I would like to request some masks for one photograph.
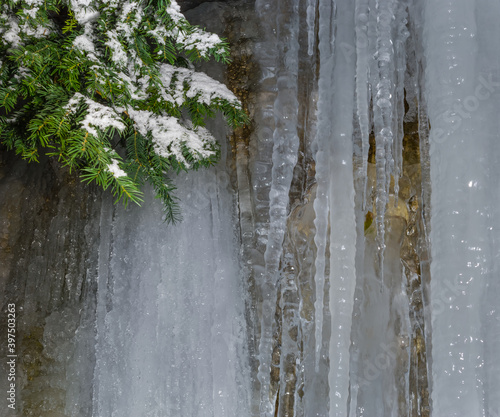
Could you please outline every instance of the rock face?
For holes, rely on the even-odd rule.
[[[181,11],[184,13],[188,12],[188,11],[197,7],[204,3],[214,2],[217,0],[180,0],[182,1],[178,1],[178,3],[181,7]],[[232,0],[228,0],[229,3]]]
[[[91,377],[93,362],[93,342],[91,337],[87,339],[75,337],[76,329],[82,334],[88,331],[91,336],[95,312],[95,285],[99,231],[100,193],[93,188],[83,185],[78,178],[51,161],[43,158],[39,164],[29,165],[12,154],[3,150],[1,154],[0,181],[0,221],[2,226],[0,260],[0,288],[2,292],[2,311],[5,312],[7,304],[14,303],[16,307],[16,352],[18,356],[16,388],[17,410],[22,416],[62,415],[69,397],[79,406],[75,411],[90,416],[92,389],[87,383]],[[72,373],[71,364],[83,359],[88,365],[88,376],[80,383],[67,377]]]

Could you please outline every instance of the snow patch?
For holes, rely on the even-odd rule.
[[[216,139],[205,129],[200,127],[195,131],[182,126],[177,118],[163,115],[158,115],[148,111],[129,109],[127,111],[139,133],[145,137],[150,132],[154,146],[155,152],[160,156],[167,158],[174,157],[188,167],[191,166],[186,160],[182,152],[184,146],[188,148],[195,159],[200,159],[207,158],[214,154],[213,150],[207,149],[207,145],[214,143]]]
[[[108,169],[113,175],[116,178],[127,176],[127,174],[119,167],[119,163],[118,160],[114,159],[111,159],[112,163],[107,165]]]
[[[88,106],[86,117],[80,122],[81,127],[87,131],[90,135],[97,136],[98,134],[97,128],[103,131],[109,128],[114,128],[120,131],[125,130],[125,125],[118,114],[116,113],[114,109],[96,102],[86,97],[79,93],[76,93],[69,101],[65,108],[72,113],[78,109],[82,101]]]

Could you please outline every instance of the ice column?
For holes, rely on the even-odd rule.
[[[330,371],[329,375],[330,397],[330,416],[346,416],[349,391],[349,352],[355,278],[356,231],[354,203],[353,152],[352,131],[353,127],[355,56],[352,52],[354,48],[354,3],[347,1],[338,1],[336,11],[332,7],[332,1],[319,1],[319,41],[320,63],[317,135],[314,144],[316,166],[317,194],[314,202],[316,235],[315,242],[317,249],[315,282],[316,288],[315,316],[316,358],[317,372],[320,359],[319,355],[323,344],[323,300],[327,243],[331,242],[328,255],[330,262],[330,306],[332,326],[329,345]],[[330,238],[326,235],[330,224]],[[337,34],[334,40],[333,33]],[[334,20],[335,13],[338,18]]]
[[[498,221],[499,211],[498,170],[500,158],[498,109],[500,105],[500,51],[498,22],[499,6],[496,1],[446,0],[432,0],[425,3],[424,45],[426,62],[426,97],[431,128],[430,139],[432,196],[431,219],[431,284],[433,416],[499,416],[499,379],[498,358],[499,323],[498,296],[499,259],[500,247]]]
[[[312,146],[314,154],[317,186],[316,196],[314,203],[315,218],[314,223],[316,231],[314,239],[317,250],[315,262],[315,275],[314,280],[316,289],[315,312],[315,339],[316,343],[315,356],[315,364],[316,372],[319,371],[320,354],[323,341],[322,331],[323,327],[323,306],[325,275],[326,253],[329,209],[329,201],[328,197],[330,177],[330,166],[332,119],[334,53],[334,22],[332,18],[334,14],[333,2],[329,1],[319,1],[319,53],[321,58],[318,85],[319,96],[318,100],[317,131],[315,139]]]
[[[330,307],[332,324],[329,348],[330,367],[329,376],[330,402],[330,416],[347,416],[350,379],[349,374],[349,355],[354,294],[356,279],[355,261],[356,253],[356,232],[353,167],[353,117],[354,113],[355,65],[354,57],[341,52],[343,45],[353,45],[355,37],[354,28],[354,3],[349,0],[342,0],[337,3],[337,26],[335,62],[333,78],[333,97],[332,108],[319,110],[331,112],[332,122],[330,165],[330,218]]]
[[[288,2],[281,1],[278,8],[277,21],[278,35],[280,40],[279,51],[281,51],[278,64],[277,83],[278,91],[274,105],[275,129],[273,136],[274,144],[272,158],[273,163],[271,185],[269,196],[269,235],[264,255],[265,265],[265,270],[262,282],[260,283],[263,300],[262,307],[261,336],[259,347],[259,363],[258,378],[261,384],[260,394],[261,398],[260,410],[261,416],[274,417],[274,407],[269,397],[270,371],[272,352],[273,323],[276,304],[276,287],[278,278],[282,252],[282,248],[286,225],[289,191],[297,158],[299,142],[297,131],[297,115],[298,111],[297,88],[298,62],[298,8],[299,0]]]

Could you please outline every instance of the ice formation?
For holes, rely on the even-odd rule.
[[[494,2],[398,1],[394,0],[320,1],[289,5],[302,12],[299,18],[286,19],[306,40],[295,53],[295,37],[286,32],[286,49],[290,70],[303,59],[318,60],[317,99],[309,110],[310,141],[316,181],[314,204],[314,327],[301,319],[302,352],[298,352],[294,376],[297,380],[293,410],[301,415],[358,416],[383,416],[430,412],[433,416],[496,416],[499,412],[499,377],[494,358],[498,353],[499,326],[498,309],[498,235],[494,219],[498,216],[499,194],[495,188],[499,158],[497,117],[500,79],[497,43],[489,41],[497,36],[498,5]],[[419,123],[421,184],[411,193],[421,204],[420,238],[421,278],[411,274],[409,265],[401,266],[401,244],[413,203],[400,199],[405,121]],[[274,306],[262,310],[263,316],[259,362],[262,402],[267,403],[260,415],[288,415],[284,396],[269,389],[271,334],[281,325],[265,315],[275,314]],[[431,401],[424,406],[422,397],[412,391],[410,362],[418,349],[413,327],[417,312],[411,310],[412,298],[422,296],[425,343],[427,347],[426,379]],[[273,262],[281,255],[281,268],[290,264],[285,253],[275,247],[281,239],[283,217],[276,218],[271,204],[267,242],[274,249]],[[279,59],[267,72],[276,74],[277,102],[289,83],[297,83],[294,71],[282,72]],[[328,374],[329,407],[313,404],[320,381],[324,381]],[[275,151],[282,136],[290,134],[287,123],[273,122]],[[278,23],[286,7],[280,1],[272,10],[267,3],[258,2],[257,9],[276,13]],[[419,293],[409,294],[410,276],[423,282]],[[263,292],[264,303],[276,303],[277,295],[274,289]],[[366,213],[372,214],[375,224],[362,235]],[[302,299],[293,317],[304,317],[306,299]],[[269,186],[271,203],[279,180],[272,176]],[[268,42],[269,48],[280,47],[282,34],[277,30],[275,43]],[[275,287],[286,284],[271,280],[266,271],[263,276]],[[286,373],[288,364],[282,358],[280,372]],[[423,260],[430,252],[430,270]],[[273,155],[273,172],[280,160]],[[369,161],[369,147],[373,147],[373,161]],[[280,109],[274,106],[274,114],[281,118]],[[290,275],[282,270],[283,280]],[[314,372],[305,368],[314,365]]]

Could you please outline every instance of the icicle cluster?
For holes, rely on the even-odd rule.
[[[367,166],[370,131],[374,133],[376,150],[375,156],[377,180],[375,198],[377,237],[380,250],[379,266],[381,280],[383,276],[383,256],[385,244],[385,215],[392,176],[394,180],[394,194],[398,193],[398,182],[402,167],[402,155],[404,107],[404,77],[406,69],[406,52],[405,43],[409,34],[407,28],[407,2],[391,0],[356,0],[355,26],[356,36],[356,109],[360,127],[362,141],[363,171],[367,177]],[[367,184],[365,178],[365,190],[364,205],[366,208],[366,188]],[[370,108],[372,113],[370,118]]]

